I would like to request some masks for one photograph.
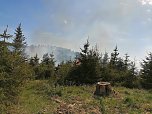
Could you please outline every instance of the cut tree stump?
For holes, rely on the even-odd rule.
[[[112,92],[112,88],[110,83],[108,82],[98,82],[96,86],[96,90],[95,90],[94,94],[98,96],[107,96],[111,94]]]

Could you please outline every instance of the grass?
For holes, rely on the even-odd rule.
[[[152,91],[141,90],[137,89],[129,89],[122,87],[113,87],[114,91],[115,89],[115,94],[111,95],[108,97],[98,97],[93,95],[93,94],[95,90],[95,86],[71,86],[67,87],[63,86],[57,86],[56,88],[51,86],[45,81],[41,81],[37,80],[38,81],[32,81],[30,82],[24,87],[22,92],[19,97],[19,102],[18,104],[11,107],[9,112],[12,114],[57,114],[63,112],[61,113],[70,114],[122,114],[151,114],[152,112]]]
[[[46,90],[42,91],[43,88],[41,87],[45,87],[46,83],[45,81],[32,81],[26,85],[20,95],[19,98],[20,99],[18,104],[12,107],[13,108],[9,111],[12,111],[9,113],[14,114],[41,114],[42,112],[44,113],[46,112],[48,114],[52,114],[54,109],[55,107],[56,109],[56,103],[51,100],[48,95],[43,92]]]

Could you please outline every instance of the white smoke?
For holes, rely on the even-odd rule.
[[[148,5],[146,4],[151,5],[152,5],[152,0],[139,0],[139,3],[140,1],[142,5]]]

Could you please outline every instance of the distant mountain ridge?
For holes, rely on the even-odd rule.
[[[28,56],[31,57],[35,56],[37,54],[40,59],[42,59],[43,55],[47,53],[49,54],[53,54],[56,62],[57,64],[63,61],[74,60],[76,56],[78,53],[78,52],[73,51],[70,49],[59,47],[48,45],[29,45],[31,46],[27,46],[25,51]]]

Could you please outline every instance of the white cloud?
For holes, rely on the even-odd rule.
[[[139,3],[140,1],[142,5],[148,5],[146,4],[151,5],[152,5],[152,0],[139,0]]]

